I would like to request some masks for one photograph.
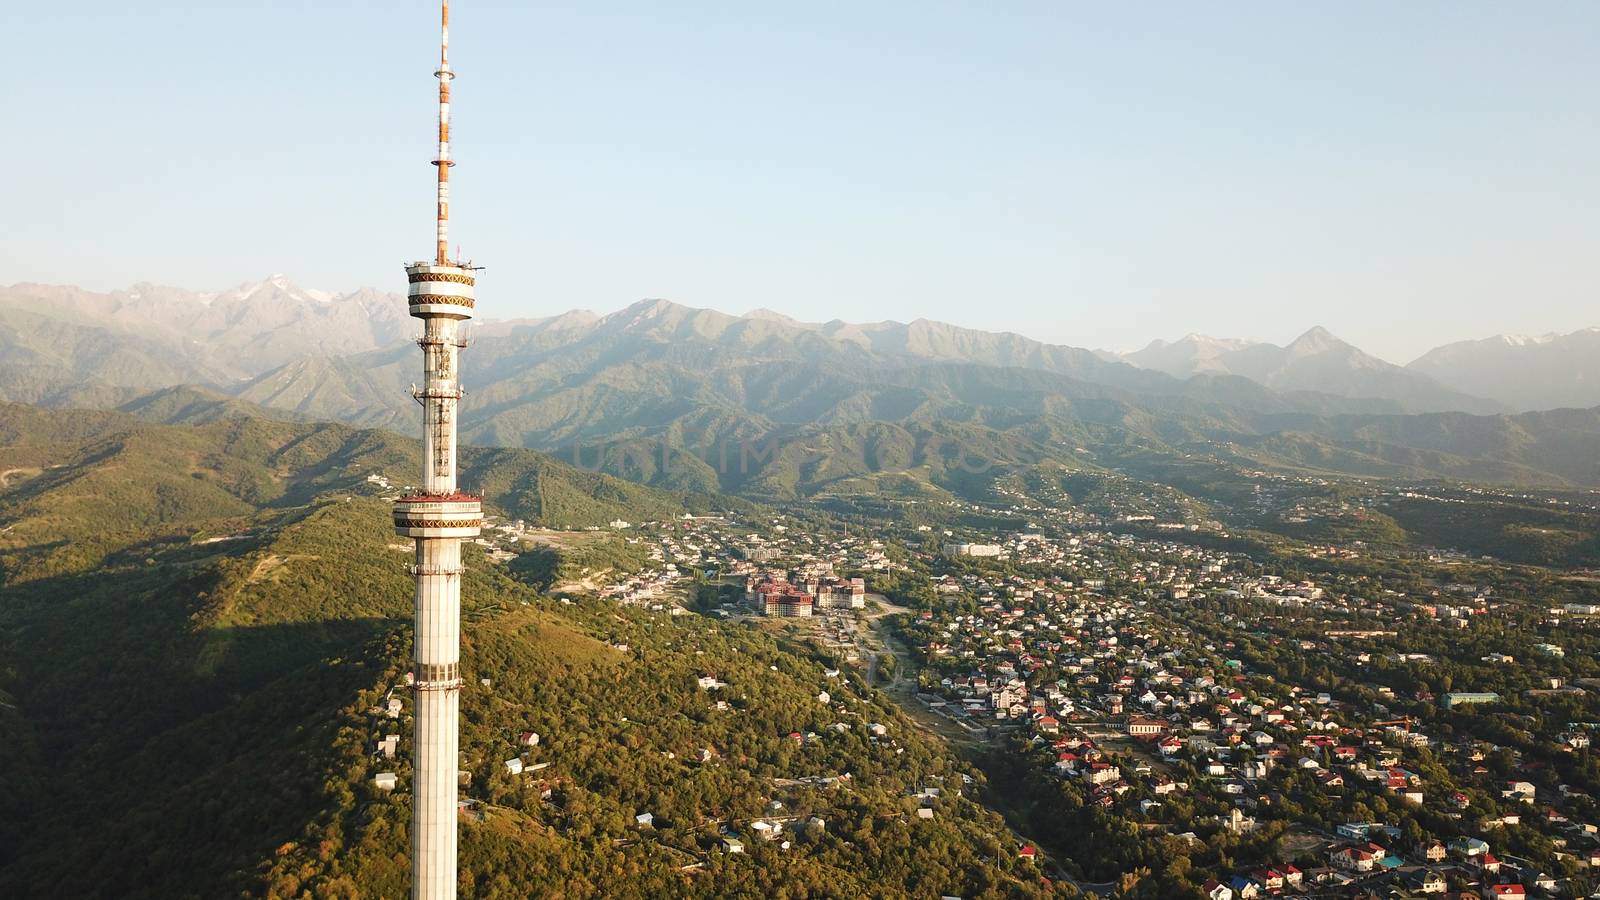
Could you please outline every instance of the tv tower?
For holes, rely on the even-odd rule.
[[[473,315],[476,268],[449,257],[448,243],[450,150],[449,145],[449,105],[452,74],[448,58],[449,2],[442,0],[438,117],[436,248],[434,259],[407,265],[409,314],[422,320],[423,386],[412,391],[423,410],[423,471],[420,491],[395,501],[393,515],[396,532],[415,541],[415,627],[414,782],[411,839],[414,900],[453,900],[457,893],[458,722],[461,681],[459,668],[461,541],[480,535],[481,500],[457,489],[456,414],[462,392],[458,379],[457,352],[466,346],[458,327]]]

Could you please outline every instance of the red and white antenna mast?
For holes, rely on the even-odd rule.
[[[454,76],[450,68],[448,48],[449,38],[449,0],[442,0],[441,11],[441,51],[439,67],[435,74],[439,81],[438,146],[437,155],[433,163],[437,170],[437,202],[436,223],[437,245],[436,265],[445,265],[449,263],[449,170],[455,163],[451,160],[449,141],[450,113],[450,86]]]

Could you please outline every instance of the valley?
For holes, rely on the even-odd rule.
[[[1588,886],[1595,781],[1588,755],[1595,571],[1600,569],[1595,410],[1510,414],[1359,412],[1366,400],[1274,392],[1233,375],[1185,381],[1071,355],[991,349],[989,362],[927,362],[857,336],[867,367],[792,359],[796,341],[827,357],[844,338],[778,322],[708,318],[659,302],[615,318],[480,338],[483,373],[538,371],[542,400],[514,400],[490,384],[469,408],[461,456],[462,482],[483,495],[489,526],[469,555],[463,642],[462,891],[471,896],[698,892],[697,884],[780,895],[1202,897],[1211,888],[1333,893],[1422,883],[1476,887],[1502,872],[1530,885]],[[269,397],[178,385],[97,410],[0,404],[0,644],[13,662],[0,674],[0,734],[22,750],[0,782],[9,796],[0,890],[134,896],[394,894],[404,887],[408,760],[408,547],[387,534],[387,509],[420,467],[416,442],[380,428],[316,421],[399,422],[364,402],[384,389],[306,390],[281,381]],[[90,843],[65,839],[109,799],[128,816]],[[173,831],[193,808],[207,810],[206,833]],[[375,386],[387,377],[374,357],[349,363]],[[1511,796],[1496,793],[1509,772],[1531,772]]]

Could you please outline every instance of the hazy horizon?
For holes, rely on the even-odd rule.
[[[1119,355],[1131,354],[1159,342],[1171,344],[1194,338],[1285,346],[1315,330],[1324,329],[1340,340],[1345,340],[1369,355],[1401,367],[1443,344],[1431,345],[1415,355],[1397,359],[1385,357],[1347,339],[1335,329],[1315,322],[1291,330],[1284,336],[1260,337],[1250,335],[1189,332],[1180,335],[1154,334],[1133,346],[1117,347],[1097,346],[1065,340],[1048,340],[1023,331],[949,322],[924,316],[919,318],[943,324],[995,333],[1011,333],[1050,344]],[[577,306],[539,312],[529,316],[480,316],[478,322],[485,324],[553,318],[574,313],[586,313],[601,317],[621,312],[635,305],[662,301],[694,309],[703,309],[740,318],[777,315],[799,324],[820,326],[836,321],[854,325],[907,324],[918,319],[810,318],[764,307],[741,309],[724,309],[660,297],[641,297],[607,307]],[[46,284],[53,287],[73,287],[100,293],[124,292],[145,285],[201,294],[219,294],[245,288],[258,288],[275,279],[282,279],[289,285],[308,294],[316,301],[348,296],[360,291],[373,290],[401,297],[403,293],[390,285],[368,284],[346,289],[332,289],[319,285],[301,283],[290,274],[278,272],[255,279],[237,280],[227,285],[198,287],[142,280],[131,284],[109,287],[38,282],[20,282],[0,285],[0,290],[12,289],[26,283]],[[1600,330],[1600,326],[1585,326],[1567,331],[1535,334],[1507,332],[1461,339],[1469,341],[1504,337],[1532,341],[1563,337],[1582,331]]]
[[[1554,4],[1535,16],[1489,3],[1288,8],[1256,3],[1229,17],[1173,4],[1156,13],[1022,3],[1001,10],[907,4],[664,11],[641,4],[607,12],[467,2],[455,10],[456,97],[455,237],[487,267],[481,309],[490,318],[540,317],[579,307],[610,311],[646,296],[738,314],[762,306],[804,321],[934,320],[1076,346],[1126,350],[1192,333],[1284,343],[1316,324],[1378,357],[1403,364],[1436,345],[1500,334],[1565,333],[1595,325],[1588,303],[1599,274],[1592,217],[1600,186],[1588,173],[1600,136],[1587,86],[1600,74],[1600,8]],[[17,98],[32,157],[0,219],[13,237],[0,251],[0,279],[116,289],[141,281],[213,290],[255,270],[282,268],[307,287],[398,289],[401,261],[428,253],[432,98],[430,16],[362,3],[235,8],[85,4],[31,8],[19,66],[41,74]]]

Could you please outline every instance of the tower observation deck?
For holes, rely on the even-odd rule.
[[[418,900],[453,900],[457,894],[457,816],[459,749],[461,540],[477,537],[481,529],[481,500],[459,490],[456,447],[458,406],[462,395],[457,357],[465,345],[459,326],[474,314],[476,268],[449,258],[448,247],[450,147],[450,86],[454,76],[448,58],[449,1],[442,0],[438,119],[438,150],[436,158],[436,251],[433,259],[407,265],[409,314],[422,321],[423,383],[412,391],[423,411],[423,468],[420,492],[396,500],[393,511],[395,532],[414,541],[415,670],[414,781],[411,841],[413,876],[412,897]]]

